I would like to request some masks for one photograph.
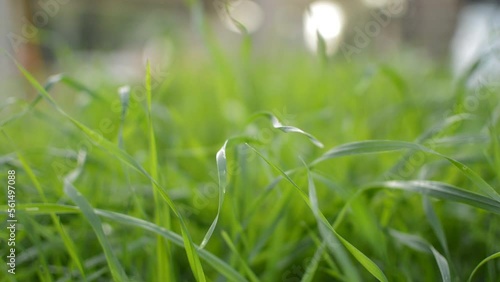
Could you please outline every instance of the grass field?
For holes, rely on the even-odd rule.
[[[419,281],[496,281],[500,277],[499,220],[500,137],[498,91],[492,84],[469,90],[464,85],[467,78],[454,79],[445,69],[416,56],[402,54],[383,62],[367,59],[348,62],[338,57],[327,63],[307,54],[284,52],[265,56],[213,54],[212,59],[193,62],[188,55],[177,56],[166,77],[144,69],[144,82],[121,88],[96,70],[96,83],[84,83],[72,75],[51,77],[40,84],[19,65],[33,98],[4,100],[1,104],[0,171],[3,219],[8,208],[8,180],[14,179],[17,227],[15,241],[16,275],[9,275],[8,223],[2,219],[1,281]]]

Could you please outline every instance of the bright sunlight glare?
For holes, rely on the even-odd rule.
[[[318,1],[311,4],[305,12],[304,15],[304,35],[307,46],[313,51],[316,51],[318,42],[317,33],[319,33],[326,43],[328,53],[332,54],[337,44],[344,24],[343,11],[337,4],[327,1]]]

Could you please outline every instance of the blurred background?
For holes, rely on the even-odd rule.
[[[500,54],[492,51],[499,46],[500,22],[499,1],[433,0],[353,0],[321,1],[291,0],[239,0],[235,1],[213,0],[204,0],[201,7],[183,0],[110,0],[106,1],[46,0],[0,1],[0,47],[10,53],[39,78],[45,78],[49,74],[75,69],[77,76],[84,79],[89,68],[100,66],[120,83],[142,78],[145,58],[167,70],[170,62],[180,53],[187,55],[195,62],[204,58],[207,49],[202,30],[208,28],[225,51],[230,52],[237,49],[246,32],[252,39],[252,51],[257,54],[272,54],[281,51],[317,53],[324,41],[324,51],[334,63],[339,60],[358,60],[366,56],[374,56],[383,59],[405,50],[411,50],[423,58],[442,63],[457,75],[461,74],[486,52]],[[14,83],[17,72],[10,61],[3,55],[0,64],[0,80],[3,94]],[[492,56],[483,64],[484,72],[480,75],[481,79],[488,77],[493,79],[499,75],[500,55]],[[204,18],[199,17],[202,9]]]

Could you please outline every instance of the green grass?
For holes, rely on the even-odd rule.
[[[18,66],[36,97],[2,103],[0,115],[0,180],[7,184],[7,170],[17,170],[16,194],[18,217],[16,275],[1,275],[0,281],[376,281],[495,281],[500,274],[498,237],[500,233],[499,165],[500,161],[498,88],[486,84],[480,92],[464,88],[462,80],[454,80],[447,71],[412,55],[398,54],[397,63],[368,59],[346,63],[340,57],[329,61],[297,52],[262,55],[252,53],[249,38],[245,38],[240,55],[224,54],[212,37],[206,36],[210,59],[194,61],[189,54],[179,54],[170,67],[168,80],[155,81],[154,66],[146,66],[144,82],[132,82],[129,90],[118,85],[98,70],[93,75],[100,87],[81,83],[69,67],[67,75],[51,77],[45,85],[38,83],[22,66]],[[2,273],[6,273],[6,245],[0,248]],[[476,98],[477,108],[466,103]],[[86,96],[87,104],[74,102]],[[2,219],[8,207],[2,205]],[[9,234],[0,232],[3,241]]]

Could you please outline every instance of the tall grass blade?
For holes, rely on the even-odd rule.
[[[446,237],[444,230],[440,221],[434,210],[434,209],[430,200],[425,194],[422,198],[424,210],[426,215],[426,217],[434,233],[438,239],[448,259],[451,257],[450,254]]]
[[[149,60],[148,59],[146,69],[146,79],[145,83],[147,102],[148,140],[149,138],[149,159],[150,173],[151,177],[157,181],[159,181],[158,169],[157,150],[152,118],[152,102],[151,79],[151,69]],[[159,281],[168,281],[175,280],[173,271],[174,267],[174,262],[171,253],[171,249],[168,242],[163,237],[158,235],[157,238],[157,246],[156,250],[157,260],[157,272]],[[171,229],[170,216],[170,212],[161,205],[161,197],[158,192],[159,187],[155,187],[155,182],[151,181],[153,192],[155,208],[155,223],[161,226],[163,221],[167,229]],[[200,275],[204,276],[201,272]]]
[[[108,263],[108,265],[114,281],[118,282],[129,281],[127,276],[120,263],[115,255],[111,246],[102,228],[102,224],[99,218],[95,213],[94,210],[90,204],[72,184],[81,172],[85,158],[85,154],[80,154],[78,161],[78,166],[64,178],[64,192],[80,209],[82,213],[91,226],[98,239],[98,240],[102,247]]]
[[[75,264],[81,276],[83,281],[87,281],[87,280],[84,269],[79,257],[75,243],[73,241],[58,218],[57,219],[55,223],[56,228],[61,237],[66,248],[72,260]]]
[[[326,240],[327,245],[333,243],[334,245],[338,244],[337,240],[331,242],[333,238],[337,237],[344,246],[356,259],[359,263],[379,281],[388,281],[385,275],[376,264],[372,261],[364,254],[355,247],[349,242],[336,232],[324,216],[320,211],[318,203],[316,191],[314,181],[308,169],[308,178],[309,196],[311,209],[312,209],[318,222],[320,231],[324,240]],[[327,235],[328,230],[335,236]]]

